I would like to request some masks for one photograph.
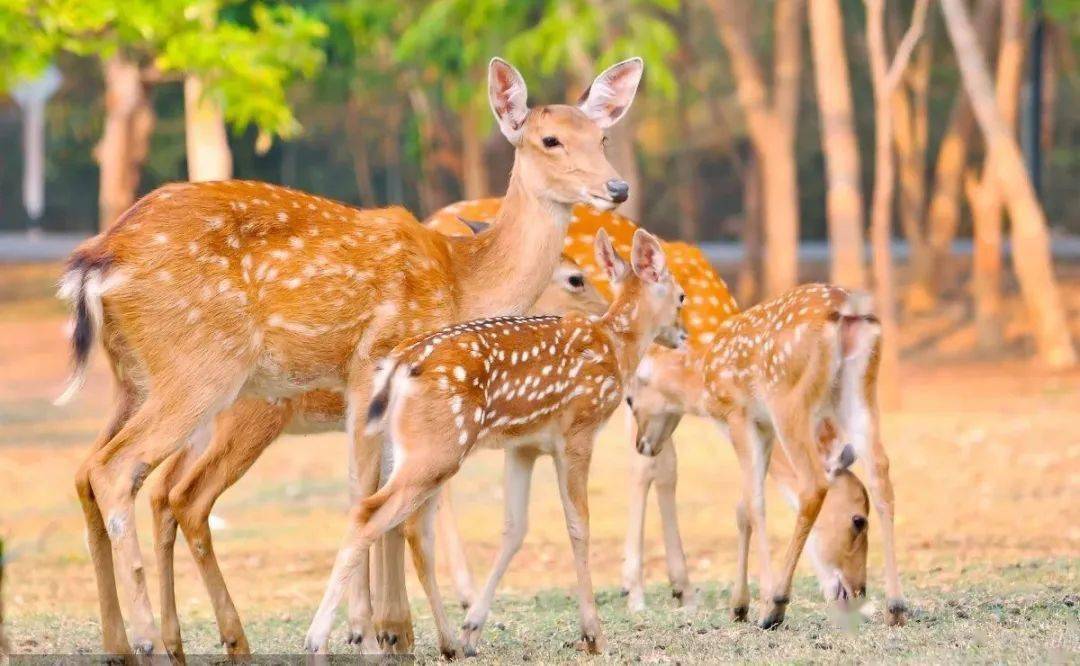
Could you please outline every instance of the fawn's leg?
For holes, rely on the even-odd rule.
[[[488,616],[495,591],[511,560],[522,544],[527,531],[529,498],[532,474],[537,454],[536,450],[515,448],[506,451],[505,458],[504,491],[504,528],[502,542],[494,564],[476,601],[470,607],[462,627],[462,642],[466,656],[475,656],[480,634]]]
[[[456,517],[453,509],[451,484],[445,483],[440,493],[436,514],[437,544],[442,544],[442,550],[446,554],[456,593],[463,608],[468,609],[475,601],[475,587],[462,538],[458,529]]]
[[[751,532],[751,527],[748,508],[748,499],[744,496],[738,503],[736,509],[736,523],[738,531],[737,544],[737,564],[736,575],[730,601],[732,619],[737,622],[746,622],[749,608],[750,594],[748,584],[748,561]]]
[[[662,447],[656,458],[655,480],[657,491],[657,498],[663,531],[667,569],[673,597],[685,608],[694,608],[696,604],[696,594],[688,579],[686,559],[678,524],[676,499],[677,471],[677,455],[673,439],[669,437]]]
[[[392,478],[390,482],[370,497],[356,504],[350,514],[348,533],[337,555],[325,592],[306,635],[304,645],[304,651],[326,653],[336,610],[347,590],[355,584],[354,577],[362,575],[367,566],[367,554],[374,541],[388,530],[400,524],[435,494],[438,488],[437,473],[442,470],[416,469],[418,461],[411,465],[414,469],[403,469]]]
[[[730,438],[740,466],[742,481],[742,498],[739,505],[743,507],[742,517],[746,519],[746,539],[753,537],[757,550],[759,578],[759,592],[763,608],[773,588],[770,547],[766,526],[764,484],[771,456],[772,438],[762,436],[753,420],[743,413],[731,414],[728,420]],[[745,568],[738,572],[731,598],[731,612],[734,620],[743,621],[747,618],[749,603],[749,590],[746,583],[746,573]],[[740,514],[737,509],[736,517],[739,522]],[[743,526],[739,523],[740,535]]]
[[[404,523],[404,533],[412,554],[416,571],[429,602],[438,634],[438,645],[441,654],[448,659],[453,659],[460,655],[461,649],[453,635],[441,596],[436,576],[435,563],[435,543],[434,520],[439,498],[434,496]]]
[[[644,527],[648,493],[653,480],[657,463],[656,458],[639,454],[631,445],[629,489],[630,494],[627,531],[624,549],[624,558],[622,574],[623,587],[628,597],[628,607],[631,612],[642,612],[646,607],[645,601],[643,571]]]
[[[760,626],[765,629],[775,628],[783,621],[790,596],[794,572],[805,543],[817,517],[828,490],[828,484],[823,463],[819,454],[809,407],[801,398],[770,406],[778,439],[795,473],[798,505],[796,521],[793,534],[786,549],[780,578],[772,592],[772,600],[761,620]]]
[[[579,648],[590,653],[602,653],[607,649],[596,605],[589,563],[589,515],[587,486],[594,432],[575,433],[568,438],[564,450],[555,454],[555,465],[567,528],[574,556],[578,585],[579,612],[581,621],[582,638]]]
[[[270,443],[276,439],[291,417],[291,409],[288,401],[280,404],[258,399],[242,399],[221,413],[215,421],[212,442],[169,491],[168,499],[172,513],[183,532],[213,606],[222,642],[230,656],[245,656],[250,654],[250,648],[240,619],[215,555],[209,521],[214,504],[220,495],[242,477]]]
[[[871,444],[866,462],[871,500],[881,520],[881,531],[885,555],[886,622],[892,626],[901,626],[906,622],[907,608],[900,582],[895,550],[894,531],[895,500],[893,487],[889,473],[889,460],[880,437],[877,408],[875,404],[871,411]]]
[[[392,528],[375,541],[372,549],[373,559],[372,575],[374,579],[374,626],[379,645],[383,652],[390,654],[410,654],[414,649],[414,635],[408,598],[404,565],[405,541],[401,528]]]
[[[96,502],[90,481],[91,466],[96,457],[130,419],[137,406],[135,389],[117,377],[118,388],[115,399],[114,411],[109,423],[94,442],[76,475],[76,489],[87,525],[86,538],[88,548],[94,568],[97,587],[103,639],[103,649],[106,654],[119,655],[131,654],[131,650],[127,637],[116,584],[111,546],[102,514]]]
[[[185,662],[175,594],[174,555],[177,532],[177,523],[168,501],[169,492],[200,454],[203,447],[193,440],[171,456],[161,465],[149,491],[154,527],[154,544],[158,575],[162,638],[169,656],[179,662]]]
[[[146,586],[145,574],[134,521],[134,499],[145,478],[166,458],[184,444],[196,429],[207,424],[216,412],[231,402],[242,382],[243,376],[236,370],[230,377],[227,368],[219,366],[217,377],[206,374],[198,376],[199,383],[165,384],[145,402],[102,451],[96,455],[90,465],[89,478],[94,497],[105,519],[106,529],[112,543],[114,569],[128,598],[133,634],[133,647],[138,654],[165,653],[164,645],[155,623]]]

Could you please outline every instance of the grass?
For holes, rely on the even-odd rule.
[[[648,593],[649,609],[641,614],[629,614],[617,589],[603,588],[597,593],[610,651],[596,662],[697,663],[744,661],[835,661],[874,663],[890,661],[1028,663],[1074,663],[1080,656],[1080,601],[1077,576],[1080,559],[1035,560],[996,568],[976,567],[964,571],[964,585],[943,585],[934,582],[936,572],[919,573],[907,588],[914,607],[911,621],[903,628],[886,628],[878,611],[868,619],[831,617],[810,579],[800,577],[787,622],[778,631],[764,632],[751,625],[731,623],[726,612],[727,590],[713,585],[703,585],[701,609],[689,612],[677,609],[665,586],[652,586]],[[530,594],[498,595],[483,639],[478,663],[561,663],[586,659],[570,645],[577,636],[577,605],[565,589],[549,589]],[[93,653],[98,648],[97,620],[52,613],[38,613],[16,618],[9,629],[16,651]],[[246,622],[249,639],[260,654],[294,654],[305,631],[311,608],[299,607],[291,610],[252,614]],[[184,628],[187,654],[222,654],[211,617],[187,618]],[[438,660],[432,625],[425,603],[416,603],[417,659],[422,662]],[[335,652],[349,653],[340,625],[332,645]],[[461,610],[453,609],[453,621],[461,620]],[[871,601],[880,610],[881,599]]]

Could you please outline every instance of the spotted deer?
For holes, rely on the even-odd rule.
[[[685,296],[666,268],[663,251],[654,237],[639,229],[636,235],[629,268],[614,250],[604,232],[596,236],[597,255],[615,284],[615,297],[605,316],[595,319],[574,312],[565,317],[499,318],[468,322],[413,339],[395,348],[378,373],[368,419],[369,430],[386,432],[395,452],[389,481],[376,494],[354,505],[348,536],[340,550],[324,596],[308,632],[304,646],[311,651],[325,651],[337,606],[351,579],[363,565],[360,556],[384,531],[402,523],[437,627],[439,649],[449,657],[459,653],[443,607],[434,571],[432,510],[439,487],[457,472],[467,455],[477,447],[504,448],[514,493],[506,501],[507,528],[499,557],[480,598],[468,611],[463,637],[465,655],[474,654],[494,588],[523,537],[532,462],[541,451],[553,456],[575,561],[583,649],[600,652],[605,645],[593,595],[588,553],[587,477],[595,434],[622,399],[623,390],[652,340],[674,344],[682,337],[677,325],[678,307]]]
[[[632,410],[636,446],[642,451],[658,451],[654,456],[634,454],[631,463],[629,522],[624,552],[623,585],[632,612],[645,609],[642,552],[646,501],[650,487],[655,483],[663,530],[666,563],[673,596],[686,608],[696,606],[695,592],[688,579],[686,561],[678,526],[675,499],[677,464],[672,433],[684,414],[694,414],[702,398],[705,383],[692,352],[653,349],[639,367],[632,395],[626,399]],[[868,519],[868,500],[865,487],[851,471],[844,469],[834,471],[834,479],[805,545],[825,599],[845,609],[865,596]],[[741,501],[736,513],[738,532],[738,552],[736,581],[731,600],[733,618],[745,621],[749,602],[747,582],[748,551],[751,533],[746,504]],[[767,474],[778,484],[785,498],[797,509],[797,474],[780,448],[772,448]],[[824,461],[837,450],[836,433],[831,421],[823,419],[818,434],[818,452]],[[738,460],[750,460],[750,452],[738,451]],[[746,439],[732,440],[735,446],[746,446]]]
[[[192,438],[199,441],[216,416],[240,397],[286,398],[320,388],[343,391],[351,414],[361,414],[369,401],[373,363],[406,337],[458,321],[523,313],[543,290],[557,264],[572,204],[582,203],[609,210],[626,199],[626,187],[603,155],[602,131],[619,120],[632,102],[643,69],[640,58],[622,62],[602,72],[577,106],[553,105],[529,109],[525,81],[511,65],[495,58],[489,68],[489,100],[501,130],[516,150],[509,186],[491,233],[454,241],[424,227],[404,209],[361,210],[287,188],[247,181],[171,184],[140,198],[110,229],[80,246],[70,259],[61,292],[74,302],[74,378],[63,398],[70,398],[80,384],[94,337],[100,336],[117,382],[114,415],[78,471],[75,482],[87,524],[88,542],[97,580],[105,652],[161,654],[166,650],[153,618],[133,516],[133,500],[148,474]],[[351,434],[350,487],[353,497],[365,497],[377,489],[381,441],[364,436],[354,417],[346,421]],[[230,598],[212,585],[215,613],[233,619],[223,639],[232,655],[250,651]],[[364,566],[352,617],[359,635],[373,634]],[[188,542],[205,579],[216,576],[206,556],[208,544],[193,533]],[[116,579],[126,597],[133,640],[127,641]]]
[[[155,554],[158,563],[162,629],[167,650],[178,658],[183,655],[173,573],[174,551],[178,525],[184,525],[184,532],[204,546],[205,571],[211,572],[206,585],[228,596],[214,553],[210,528],[210,513],[220,495],[242,477],[268,446],[281,434],[308,434],[344,430],[346,423],[346,401],[343,392],[329,390],[315,390],[292,398],[264,399],[241,399],[216,418],[209,442],[196,442],[176,452],[162,464],[149,489],[154,523]],[[529,311],[533,314],[565,314],[573,310],[599,316],[607,310],[607,303],[585,278],[577,264],[564,255],[549,284]],[[231,617],[220,617],[222,636],[234,635],[236,631],[230,627]],[[349,637],[350,643],[361,643],[363,637]],[[455,563],[455,574],[463,569],[461,564]],[[460,548],[448,551],[452,558]],[[456,532],[444,538],[456,537]]]
[[[872,501],[881,519],[886,563],[887,622],[900,625],[906,613],[896,567],[893,538],[894,494],[888,472],[888,458],[881,441],[876,391],[881,329],[864,296],[826,285],[805,285],[723,321],[703,353],[690,360],[651,366],[639,367],[639,380],[661,392],[677,384],[683,388],[665,399],[681,405],[675,416],[685,412],[707,416],[724,426],[736,450],[743,476],[742,499],[737,513],[740,529],[739,578],[732,599],[733,614],[738,620],[746,617],[749,599],[745,576],[750,534],[754,537],[758,553],[762,601],[761,627],[772,628],[783,622],[795,566],[827,496],[831,478],[839,476],[856,454],[866,462]],[[764,484],[774,440],[778,442],[791,474],[789,494],[797,508],[796,526],[785,552],[779,580],[773,580],[765,522]],[[670,423],[658,423],[659,434],[643,427],[637,434],[639,452],[657,456],[670,434]],[[857,596],[861,589],[856,574],[848,578],[847,569],[833,573],[834,597]],[[824,455],[820,449],[821,441],[845,443]],[[851,515],[851,527],[863,532],[866,523]],[[675,383],[669,373],[673,367],[683,375]],[[842,512],[838,524],[846,524]]]

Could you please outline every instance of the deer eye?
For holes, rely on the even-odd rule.
[[[548,148],[554,148],[558,146],[562,145],[558,138],[554,136],[546,136],[542,138],[543,145]]]
[[[568,277],[568,283],[572,288],[576,289],[580,289],[584,287],[584,277],[581,275],[572,275]]]
[[[686,297],[685,293],[680,293],[679,298],[679,304],[681,305],[685,302],[686,298]]]

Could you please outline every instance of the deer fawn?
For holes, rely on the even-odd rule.
[[[666,269],[663,252],[655,238],[640,230],[636,236],[629,269],[602,232],[596,238],[597,253],[615,285],[616,295],[605,316],[595,320],[574,312],[566,317],[500,318],[469,322],[421,336],[397,347],[379,371],[368,420],[370,430],[386,431],[394,449],[394,467],[388,482],[374,495],[354,506],[349,534],[337,558],[325,594],[309,630],[304,646],[310,651],[325,651],[336,608],[351,578],[363,564],[360,555],[385,531],[403,522],[420,578],[432,608],[441,652],[451,657],[457,653],[434,574],[431,510],[439,487],[457,471],[465,458],[477,446],[505,448],[510,485],[517,491],[506,502],[507,528],[502,550],[480,601],[471,607],[464,627],[465,654],[473,654],[494,587],[522,538],[532,462],[541,451],[554,456],[577,571],[583,647],[592,651],[603,650],[604,642],[593,596],[588,555],[587,476],[595,433],[619,403],[627,381],[653,339],[671,343],[678,341],[677,316],[683,293]]]
[[[881,441],[875,392],[881,329],[865,297],[826,285],[806,285],[724,321],[703,355],[691,362],[693,372],[685,373],[679,383],[690,398],[680,410],[703,415],[725,424],[743,471],[743,497],[737,513],[743,541],[740,551],[740,577],[732,601],[734,616],[744,618],[749,599],[745,579],[746,539],[754,535],[761,564],[762,628],[773,628],[783,621],[795,566],[826,497],[830,480],[852,461],[856,452],[867,460],[871,497],[881,519],[886,558],[887,621],[891,624],[903,623],[905,610],[895,562],[893,543],[893,490],[888,474],[888,459]],[[787,547],[779,580],[773,582],[765,524],[764,483],[774,439],[778,441],[793,473],[792,494],[798,513],[794,533]],[[638,451],[655,456],[668,437],[640,430],[637,439]],[[839,584],[838,596],[858,594],[859,582],[842,576],[833,582]],[[647,366],[638,373],[659,391],[672,384],[670,379],[648,380],[653,369]],[[821,440],[852,443],[823,456],[818,446]],[[852,517],[851,526],[861,532],[866,524]],[[838,437],[827,433],[835,427]]]
[[[571,206],[579,202],[610,210],[628,195],[602,151],[602,132],[625,114],[643,72],[640,58],[614,65],[599,76],[577,107],[557,105],[528,109],[526,84],[516,69],[496,58],[489,67],[489,99],[501,130],[517,149],[509,186],[491,233],[454,241],[424,227],[402,208],[364,211],[282,187],[242,181],[166,185],[140,200],[111,228],[74,251],[61,289],[75,304],[73,383],[61,398],[69,398],[80,385],[93,338],[99,331],[118,384],[114,415],[75,477],[88,528],[88,541],[97,579],[105,652],[129,653],[114,575],[127,596],[135,651],[144,654],[165,652],[151,610],[133,517],[133,499],[149,473],[193,437],[200,441],[216,415],[240,397],[285,398],[323,387],[343,391],[352,414],[369,402],[373,362],[410,335],[481,316],[522,314],[545,288],[558,261]],[[209,544],[195,532],[188,543],[210,588],[217,616],[231,618],[223,640],[232,654],[249,652],[234,607],[206,556]],[[352,418],[347,424],[353,437],[350,483],[354,497],[365,497],[377,489],[381,442],[365,436]],[[370,635],[370,599],[358,595],[357,632]],[[357,588],[367,590],[365,566]]]
[[[183,524],[186,535],[197,534],[199,542],[205,544],[206,569],[215,575],[207,584],[228,594],[213,552],[209,520],[214,505],[220,495],[242,477],[260,455],[281,433],[302,434],[344,430],[346,417],[345,395],[337,391],[315,390],[296,397],[272,400],[241,399],[215,419],[212,439],[180,449],[164,462],[150,489],[154,520],[155,551],[158,564],[163,634],[166,647],[171,654],[183,656],[173,574],[174,549],[178,524]],[[564,314],[574,309],[597,316],[606,312],[607,304],[573,260],[563,256],[548,286],[530,310],[534,314]],[[222,635],[233,633],[228,627],[229,617],[224,617],[221,626]],[[362,636],[350,636],[350,643],[362,643]],[[453,569],[457,575],[464,565],[455,562]],[[460,547],[449,551],[452,558],[460,551]]]
[[[634,455],[631,470],[630,520],[627,532],[622,583],[632,612],[645,609],[642,556],[645,504],[651,484],[656,485],[663,530],[667,568],[673,596],[684,606],[693,607],[697,601],[687,576],[686,560],[677,523],[675,496],[677,464],[672,433],[684,414],[694,412],[706,384],[691,353],[654,349],[639,367],[631,397],[626,398],[632,410],[638,450],[657,451],[656,456]],[[842,606],[865,595],[868,513],[868,500],[865,488],[854,474],[846,469],[838,470],[805,545],[825,598]],[[742,502],[736,512],[739,541],[736,582],[731,601],[733,618],[745,621],[748,608],[747,570],[750,529],[746,506]],[[778,483],[784,495],[797,509],[797,474],[782,451],[773,448],[767,473]],[[836,433],[831,421],[824,420],[818,434],[819,455],[825,460],[835,451]],[[738,451],[739,460],[750,460],[750,452]],[[746,446],[746,440],[736,440],[735,446]]]

